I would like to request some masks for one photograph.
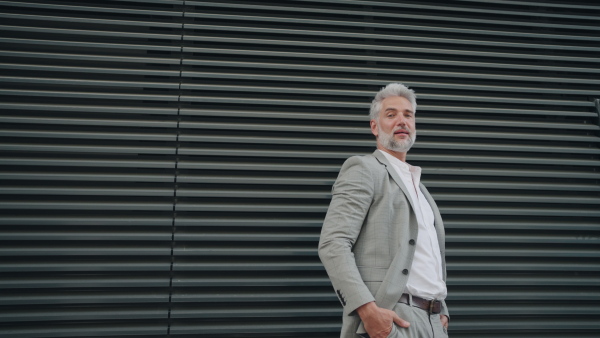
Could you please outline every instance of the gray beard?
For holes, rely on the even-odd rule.
[[[408,139],[400,141],[396,140],[392,134],[385,133],[381,131],[378,126],[379,141],[382,146],[387,149],[398,152],[408,152],[416,141],[416,131],[413,131]]]

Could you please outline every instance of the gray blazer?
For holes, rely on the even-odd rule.
[[[405,288],[411,270],[418,230],[418,224],[407,188],[384,155],[377,150],[371,155],[353,156],[344,163],[332,190],[332,199],[323,224],[319,245],[319,256],[330,278],[336,293],[343,306],[343,323],[341,333],[341,338],[355,338],[357,333],[365,333],[355,309],[371,301],[376,301],[377,306],[391,310],[398,301]],[[434,211],[436,229],[441,253],[443,274],[446,281],[445,244],[445,236],[443,223],[437,206],[425,187],[421,183],[420,188]],[[444,301],[441,314],[449,315]]]

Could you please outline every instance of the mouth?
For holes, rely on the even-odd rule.
[[[396,135],[407,135],[408,137],[409,133],[407,130],[406,130],[398,130],[393,133]]]

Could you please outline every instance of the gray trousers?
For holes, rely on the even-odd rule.
[[[402,303],[397,303],[393,310],[397,313],[399,317],[411,323],[410,328],[403,328],[394,324],[391,332],[388,337],[391,338],[448,338],[448,334],[441,324],[440,314],[434,314],[430,315],[424,310]]]

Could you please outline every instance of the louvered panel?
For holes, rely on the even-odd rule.
[[[84,3],[76,1],[0,1],[0,125],[2,155],[0,219],[1,228],[0,267],[0,336],[14,337],[153,336],[164,336],[168,330],[168,315],[176,153],[182,1],[97,1]]]
[[[345,157],[373,151],[374,143],[367,126],[367,106],[375,91],[388,82],[403,81],[419,93],[419,139],[408,160],[424,167],[424,181],[439,203],[447,227],[449,286],[453,336],[471,337],[594,336],[599,328],[595,320],[599,272],[598,257],[598,92],[598,6],[574,2],[472,1],[413,3],[356,0],[234,1],[109,0],[83,4],[75,1],[0,1],[0,109],[2,161],[2,257],[0,332],[14,337],[97,336],[290,336],[336,337],[341,311],[316,255],[316,245],[331,186]]]
[[[338,336],[341,310],[314,251],[332,186],[342,161],[353,154],[372,153],[375,144],[368,128],[368,106],[375,92],[388,82],[401,81],[416,89],[418,96],[418,141],[409,155],[410,162],[424,167],[424,182],[437,200],[446,223],[452,337],[519,337],[576,335],[591,338],[600,327],[594,317],[600,268],[598,263],[599,141],[598,112],[594,101],[598,96],[600,7],[592,5],[504,1],[416,2],[311,0],[273,3],[272,1],[187,1],[182,69],[180,138],[173,305],[171,333],[183,336]]]

